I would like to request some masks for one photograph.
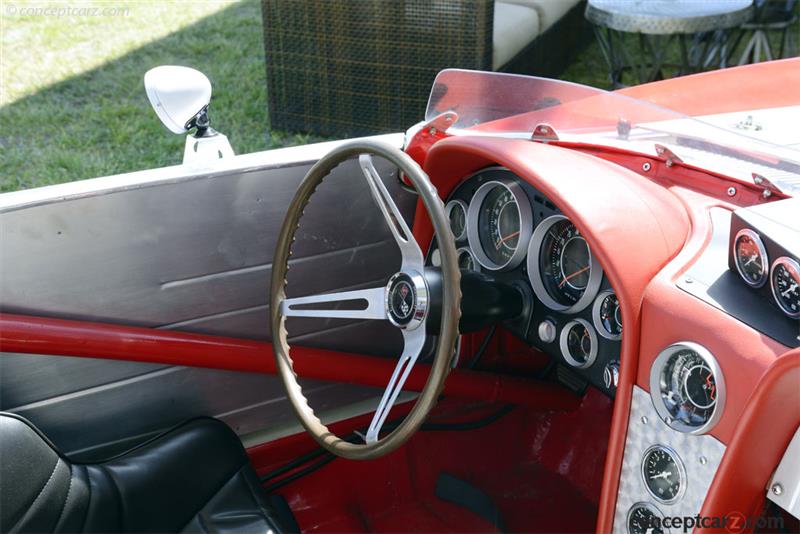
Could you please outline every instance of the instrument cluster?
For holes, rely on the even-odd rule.
[[[618,299],[604,276],[601,266],[593,257],[589,246],[577,227],[541,193],[505,168],[485,169],[467,178],[454,191],[446,204],[446,211],[456,243],[460,268],[475,271],[517,287],[529,304],[526,317],[505,326],[522,338],[553,356],[560,362],[559,377],[579,388],[591,382],[613,396],[619,371],[619,354],[623,325]],[[434,242],[428,255],[428,265],[441,265],[438,248]]]

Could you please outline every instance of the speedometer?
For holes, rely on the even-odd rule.
[[[562,215],[555,215],[546,219],[536,228],[531,241],[528,254],[528,268],[531,284],[538,298],[550,308],[570,313],[582,310],[595,298],[602,278],[602,270],[594,262],[588,244],[574,224]]]
[[[530,237],[532,225],[532,215],[530,201],[519,185],[509,180],[498,180],[485,183],[476,192],[470,204],[468,216],[468,241],[477,261],[487,270],[506,270],[513,269],[521,263],[526,253],[526,245]]]

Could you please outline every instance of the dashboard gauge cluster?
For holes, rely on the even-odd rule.
[[[591,383],[610,395],[614,396],[619,369],[619,355],[623,321],[618,300],[580,230],[541,193],[505,168],[487,168],[466,178],[450,195],[445,207],[452,232],[455,238],[459,264],[462,270],[472,270],[513,286],[522,292],[527,303],[525,317],[504,326],[516,335],[549,354],[560,364],[560,372],[568,373],[581,384]],[[426,260],[428,265],[441,266],[438,248],[434,241]]]
[[[695,434],[704,434],[713,428],[718,421],[724,409],[726,394],[724,376],[716,359],[705,347],[691,342],[680,342],[667,347],[658,355],[651,368],[650,381],[650,391],[654,407],[661,418],[670,427],[681,432]]]
[[[797,199],[789,199],[778,202],[737,210],[731,218],[731,237],[729,257],[729,266],[749,288],[757,292],[764,298],[769,300],[784,316],[795,320],[800,319],[800,237],[800,219],[797,215],[800,203]]]

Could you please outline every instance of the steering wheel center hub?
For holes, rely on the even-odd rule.
[[[423,322],[427,313],[429,296],[427,287],[423,275],[415,271],[402,272],[402,270],[391,277],[386,287],[386,298],[385,305],[388,318],[391,323],[400,328],[410,330],[417,329]]]

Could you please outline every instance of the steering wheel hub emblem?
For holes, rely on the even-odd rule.
[[[400,328],[412,330],[418,327],[424,320],[427,312],[428,294],[427,287],[423,276],[415,271],[409,272],[399,272],[391,277],[386,287],[386,298],[385,307],[388,318],[391,323]]]

